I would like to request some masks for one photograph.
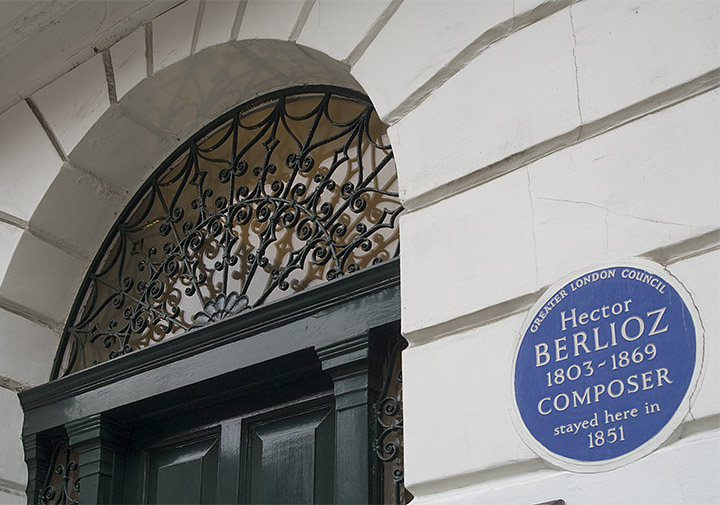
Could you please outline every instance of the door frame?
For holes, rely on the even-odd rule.
[[[306,374],[325,373],[331,377],[336,410],[336,448],[335,503],[376,503],[381,501],[381,463],[374,454],[374,403],[381,386],[385,343],[400,338],[400,291],[399,258],[395,258],[275,302],[269,303],[236,316],[36,387],[18,394],[25,414],[23,437],[28,474],[27,503],[38,503],[51,465],[52,442],[63,437],[78,453],[78,475],[81,482],[80,503],[111,503],[121,490],[125,442],[129,436],[122,420],[141,415],[152,415],[169,408],[200,409],[223,400]]]

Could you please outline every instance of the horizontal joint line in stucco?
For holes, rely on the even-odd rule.
[[[563,149],[568,148],[635,121],[662,111],[720,87],[720,69],[715,69],[689,81],[673,87],[596,120],[578,126],[569,131],[542,142],[494,163],[477,169],[444,185],[403,201],[407,213],[422,209],[449,197],[459,194],[517,170]]]
[[[25,496],[25,485],[20,483],[13,482],[6,479],[0,478],[0,492],[4,492],[8,494],[19,496]]]
[[[524,312],[530,309],[546,290],[550,286],[545,286],[532,293],[528,293],[476,311],[427,327],[407,332],[403,331],[403,335],[412,346],[422,345],[470,329],[485,326]],[[672,264],[720,249],[720,229],[718,229],[646,252],[637,256],[650,259],[664,266]]]
[[[44,229],[38,229],[31,226],[27,231],[31,235],[37,239],[50,245],[72,257],[84,263],[89,263],[90,258],[85,254],[65,240]]]
[[[504,21],[487,30],[457,53],[446,65],[441,68],[391,111],[383,116],[383,120],[390,125],[396,123],[426,100],[432,93],[464,68],[486,50],[517,32],[553,15],[576,2],[576,0],[559,0],[554,2],[544,3],[532,10]]]
[[[640,255],[666,266],[701,255],[720,249],[720,228],[706,233],[686,239],[682,241],[657,248]]]
[[[48,329],[54,332],[59,333],[63,324],[45,316],[33,310],[4,297],[0,295],[0,309],[2,309]]]

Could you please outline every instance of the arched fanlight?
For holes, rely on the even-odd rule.
[[[67,323],[52,376],[65,375],[181,333],[234,316],[258,306],[390,258],[398,254],[396,219],[401,211],[393,155],[383,126],[365,96],[334,88],[306,87],[268,95],[233,109],[193,136],[171,155],[142,186],[113,227],[88,272]]]

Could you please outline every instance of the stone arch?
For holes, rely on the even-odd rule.
[[[151,77],[145,76],[129,89],[119,89],[122,66],[113,61],[116,81],[108,87],[107,64],[103,66],[103,55],[96,55],[10,110],[30,124],[34,113],[45,131],[34,124],[35,144],[26,148],[39,150],[37,163],[43,167],[43,180],[38,183],[34,200],[26,205],[25,219],[10,238],[15,242],[3,276],[0,280],[0,295],[18,316],[11,329],[20,343],[17,354],[32,352],[35,357],[31,373],[10,370],[10,376],[21,376],[20,387],[45,382],[58,337],[87,267],[114,220],[141,183],[186,137],[234,105],[275,90],[305,84],[328,84],[364,91],[351,74],[349,66],[313,49],[285,40],[264,39],[232,41],[211,46],[168,65]]]
[[[0,149],[10,142],[20,164],[33,167],[33,174],[12,182],[23,190],[12,195],[9,216],[0,211],[0,234],[10,244],[0,255],[0,305],[11,312],[0,313],[10,333],[25,336],[16,340],[18,354],[33,353],[36,357],[32,374],[9,358],[8,376],[23,386],[47,381],[46,370],[72,299],[90,259],[113,220],[142,179],[186,136],[210,117],[243,100],[293,84],[330,84],[363,91],[375,105],[381,119],[393,126],[387,131],[395,147],[400,193],[407,204],[422,205],[421,196],[482,164],[445,160],[445,142],[461,143],[474,127],[428,139],[428,122],[449,104],[456,104],[457,88],[434,100],[447,81],[496,41],[562,9],[562,2],[549,6],[538,0],[527,2],[516,16],[511,4],[464,3],[436,11],[428,4],[391,0],[358,3],[311,1],[262,2],[171,0],[163,8],[153,7],[88,40],[89,45],[18,94],[29,97],[3,113],[0,123]],[[194,90],[160,86],[185,72],[201,79],[182,78],[189,87],[208,80],[206,66],[213,54],[228,65],[239,58],[257,75],[245,82],[244,95],[230,93],[213,104],[201,86]],[[414,114],[416,107],[432,95],[431,114]],[[282,63],[280,73],[267,73],[269,56]],[[243,65],[214,68],[228,82],[227,70],[238,73]],[[474,89],[475,78],[461,81],[461,94]],[[173,121],[163,124],[153,112]],[[456,34],[451,40],[443,36],[449,29]],[[169,108],[182,102],[182,111]]]
[[[195,132],[147,177],[113,226],[93,260],[64,331],[60,352],[69,364],[65,367],[56,361],[62,375],[158,342],[167,336],[182,333],[259,306],[395,257],[398,253],[396,218],[404,210],[399,202],[393,152],[387,142],[386,129],[365,96],[345,88],[306,85],[282,89],[232,108]]]

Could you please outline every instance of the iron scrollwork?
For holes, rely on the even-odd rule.
[[[383,485],[384,503],[393,503],[397,505],[404,505],[410,502],[414,496],[404,488],[403,422],[401,352],[408,345],[404,339],[399,339],[391,343],[384,369],[384,376],[382,386],[374,409],[377,426],[377,432],[373,445],[373,450],[376,456],[380,460],[382,467],[381,473]]]
[[[68,446],[67,442],[63,441],[55,444],[51,460],[53,463],[50,469],[44,486],[41,491],[39,498],[40,505],[79,505],[78,497],[80,490],[80,482],[78,474],[78,456],[77,451],[73,448]]]
[[[68,321],[53,376],[65,375],[203,325],[211,324],[321,282],[337,278],[398,254],[397,218],[401,211],[393,156],[384,128],[370,104],[361,96],[332,89],[306,88],[269,96],[228,112],[182,145],[142,187],[119,218],[92,265]]]

